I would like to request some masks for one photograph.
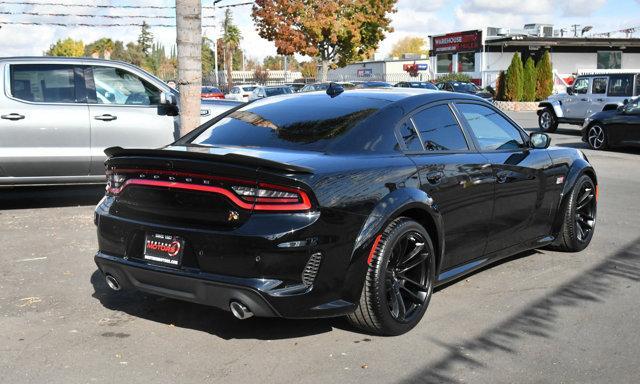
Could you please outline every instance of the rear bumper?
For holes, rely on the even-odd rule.
[[[302,285],[278,288],[281,284],[280,280],[258,278],[244,278],[211,274],[193,270],[176,269],[148,264],[140,261],[127,259],[98,252],[93,259],[102,273],[114,276],[124,289],[133,289],[162,296],[210,306],[229,311],[229,306],[232,301],[239,301],[248,307],[258,317],[312,318],[340,316],[353,312],[355,304],[342,300],[336,300],[309,308],[309,298],[312,288]]]

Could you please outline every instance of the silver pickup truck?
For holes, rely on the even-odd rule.
[[[104,182],[104,148],[115,146],[143,148],[158,148],[173,142],[179,137],[178,93],[158,78],[135,66],[122,62],[85,58],[18,57],[14,58],[0,58],[0,158],[0,187],[18,185]],[[202,101],[201,122],[203,122],[242,103],[231,101]]]
[[[547,132],[554,132],[560,124],[570,124],[582,126],[584,119],[594,113],[617,108],[626,103],[634,97],[640,95],[640,70],[606,70],[582,74],[577,77],[572,87],[567,88],[567,93],[554,95],[539,103],[538,120],[540,130]]]

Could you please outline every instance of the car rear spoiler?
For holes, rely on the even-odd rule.
[[[104,152],[109,158],[118,157],[153,157],[182,159],[209,160],[232,164],[267,168],[279,171],[285,171],[295,173],[305,173],[310,174],[314,172],[311,168],[250,156],[234,153],[229,153],[224,155],[208,153],[204,151],[191,151],[163,149],[126,149],[118,146],[106,148]]]

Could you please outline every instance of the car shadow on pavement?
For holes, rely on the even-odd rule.
[[[630,282],[640,282],[640,237],[627,246],[592,268],[561,286],[514,316],[488,329],[474,338],[462,343],[450,344],[437,340],[433,341],[447,350],[444,357],[425,367],[402,381],[409,383],[459,383],[456,373],[471,369],[490,369],[487,362],[493,355],[518,353],[518,344],[526,342],[528,338],[551,338],[556,330],[554,324],[569,310],[580,310],[586,306],[603,302],[613,295],[618,288],[626,285]]]
[[[0,209],[25,209],[55,207],[80,206],[96,205],[104,195],[104,184],[98,184],[94,185],[53,186],[0,188]]]
[[[90,281],[94,288],[93,297],[99,300],[105,308],[115,311],[120,311],[132,316],[177,327],[191,329],[211,334],[226,340],[235,339],[248,339],[271,340],[294,338],[319,334],[332,331],[334,327],[339,328],[350,327],[343,318],[327,319],[295,320],[276,318],[258,318],[254,317],[244,320],[237,319],[229,312],[212,307],[148,294],[133,290],[114,292],[108,288],[100,271],[96,270],[92,275]]]

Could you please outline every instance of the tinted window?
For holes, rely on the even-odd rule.
[[[512,124],[491,108],[475,104],[458,104],[457,107],[464,117],[479,143],[481,150],[491,150],[518,149],[525,145],[519,130],[512,125]]]
[[[592,94],[602,94],[606,93],[607,79],[608,78],[594,78],[592,82]]]
[[[580,94],[586,94],[588,90],[589,81],[588,78],[578,78],[575,82],[573,86],[573,89],[575,93]]]
[[[609,78],[609,84],[608,95],[611,96],[624,97],[633,95],[633,86],[634,88],[633,79],[633,75],[611,75]]]
[[[278,100],[267,98],[250,104],[230,114],[208,128],[194,139],[192,143],[206,145],[224,145],[312,150],[323,151],[369,116],[389,102],[384,100],[356,97],[341,97],[333,99],[324,94],[313,94],[304,96],[294,95]]]
[[[66,65],[46,65],[31,64],[27,65],[10,65],[10,75],[11,95],[16,98],[27,101],[36,102],[65,103],[74,103],[76,99],[74,81],[74,67]]]
[[[468,149],[467,143],[459,126],[451,111],[447,105],[440,105],[423,110],[412,117],[420,135],[426,151],[464,150]]]
[[[420,139],[411,121],[412,120],[406,120],[399,128],[400,137],[401,137],[408,151],[422,151],[423,149],[421,144]]]
[[[286,87],[281,87],[283,88],[265,88],[266,96],[272,96],[293,93],[290,88]]]
[[[474,84],[470,83],[452,83],[453,89],[457,92],[476,92],[478,89]]]
[[[621,69],[621,65],[622,51],[598,51],[597,54],[597,69]]]
[[[149,83],[135,75],[119,68],[95,66],[93,69],[94,80],[96,93],[95,102],[100,104],[135,105],[157,105],[159,102],[160,91]]]
[[[202,87],[202,93],[221,93],[220,89],[213,87]]]

